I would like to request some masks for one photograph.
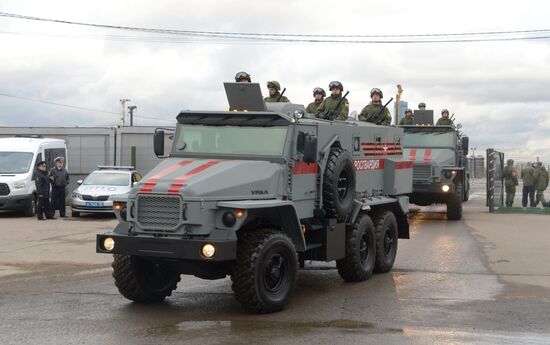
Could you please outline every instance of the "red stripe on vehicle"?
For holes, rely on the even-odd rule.
[[[292,169],[292,175],[311,174],[316,174],[318,171],[318,167],[316,163],[295,162]]]
[[[384,169],[384,164],[385,160],[383,159],[358,159],[353,161],[356,171],[375,170],[380,170]]]
[[[413,167],[413,161],[403,161],[401,162],[396,162],[395,165],[395,169],[409,169]]]
[[[211,161],[204,164],[203,164],[187,173],[180,176],[175,179],[169,188],[168,191],[169,194],[178,194],[178,193],[182,186],[186,183],[189,178],[200,173],[205,170],[221,162],[219,161]]]
[[[140,191],[140,193],[151,193],[159,180],[163,177],[171,173],[184,166],[193,162],[193,160],[184,160],[177,163],[162,170],[153,176],[145,182]]]
[[[416,159],[417,149],[411,149],[409,153],[409,157],[408,160],[411,161],[415,161]]]
[[[431,158],[431,154],[432,150],[428,148],[429,149],[425,149],[424,162],[425,163],[430,163]]]

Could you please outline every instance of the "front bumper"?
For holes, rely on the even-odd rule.
[[[109,200],[105,201],[87,201],[77,198],[73,197],[71,201],[71,207],[73,211],[91,213],[114,213],[113,206],[113,201]]]
[[[127,223],[120,223],[114,231],[96,235],[96,253],[131,255],[136,256],[157,257],[170,259],[212,261],[216,262],[225,261],[230,261],[236,259],[237,247],[237,243],[236,239],[232,239],[214,240],[207,237],[193,238],[176,238],[158,237],[138,235],[127,235],[123,230],[128,228]],[[216,250],[216,254],[211,258],[206,258],[202,256],[201,251],[203,244],[213,244]],[[115,244],[113,251],[108,251],[103,248],[103,240],[108,237],[114,238]]]
[[[33,195],[29,194],[25,195],[18,195],[0,196],[0,210],[16,210],[24,208],[32,201]]]
[[[426,183],[413,183],[413,193],[429,193],[447,195],[452,195],[455,191],[455,186],[453,182],[447,181],[448,182]],[[445,184],[450,187],[449,191],[445,192],[442,189]]]

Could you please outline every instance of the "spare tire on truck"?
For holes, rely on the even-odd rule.
[[[325,213],[328,218],[343,218],[352,210],[355,192],[356,182],[356,178],[355,169],[352,156],[349,152],[339,147],[333,147],[330,152],[324,173],[323,184],[323,205]]]

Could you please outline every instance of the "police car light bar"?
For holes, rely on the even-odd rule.
[[[133,166],[103,166],[101,165],[97,167],[99,168],[97,169],[102,170],[133,170],[136,168]]]

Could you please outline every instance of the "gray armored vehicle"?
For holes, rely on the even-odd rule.
[[[433,126],[433,117],[431,122],[408,126],[402,126],[405,132],[403,139],[404,154],[413,164],[413,192],[410,196],[410,202],[422,206],[434,204],[447,204],[447,219],[452,220],[460,220],[462,216],[462,203],[468,200],[470,188],[468,169],[467,170],[468,137],[462,136],[458,129],[453,126]]]
[[[96,248],[98,253],[114,254],[113,275],[120,293],[130,300],[148,303],[161,301],[171,294],[183,274],[208,279],[221,279],[230,274],[235,297],[246,310],[261,313],[275,312],[283,308],[297,282],[298,269],[308,260],[329,262],[336,261],[338,272],[345,281],[365,281],[375,272],[387,272],[393,267],[399,238],[409,238],[407,195],[412,191],[412,163],[403,158],[401,144],[402,128],[377,126],[367,123],[320,120],[304,113],[303,105],[281,103],[263,104],[258,84],[226,85],[231,108],[229,112],[183,111],[177,117],[177,127],[173,137],[173,145],[167,158],[133,187],[127,198],[116,201],[114,207],[120,222],[113,231],[97,235]],[[164,131],[158,130],[155,135],[155,154],[164,155]],[[230,91],[236,88],[237,95],[233,97]]]

